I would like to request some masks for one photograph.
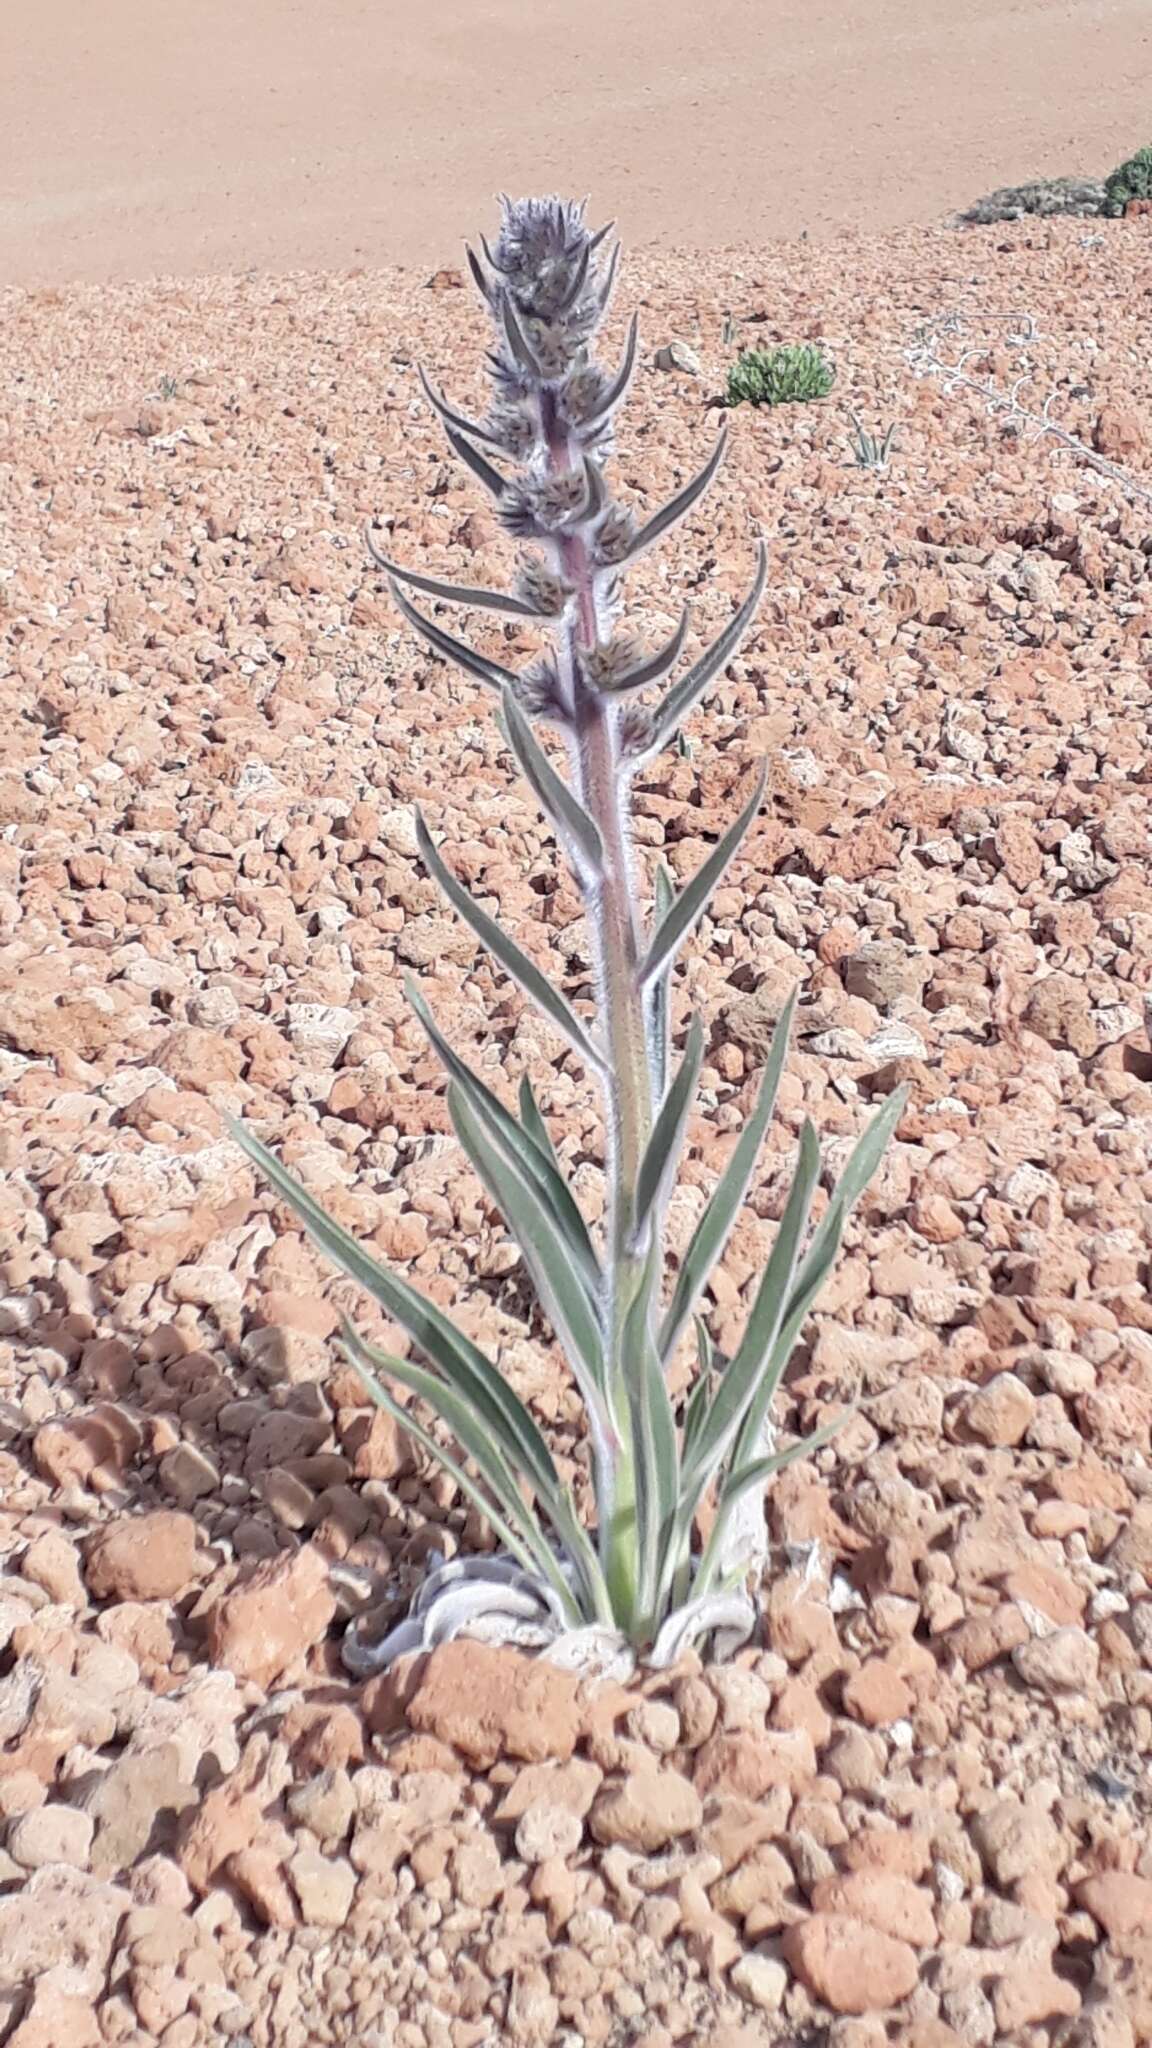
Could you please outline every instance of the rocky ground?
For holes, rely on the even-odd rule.
[[[511,1081],[528,1064],[590,1213],[601,1196],[591,1087],[443,908],[414,855],[410,805],[421,798],[455,865],[580,1002],[590,971],[576,904],[477,691],[413,643],[365,562],[358,527],[377,512],[402,558],[490,582],[505,550],[415,392],[418,357],[464,402],[477,397],[480,316],[451,276],[286,277],[4,295],[0,345],[2,1159],[0,1735],[0,2036],[10,2048],[482,2048],[482,2044],[841,2048],[1135,2048],[1152,2040],[1152,1413],[1149,771],[1152,479],[1145,357],[1152,228],[1070,221],[630,264],[614,326],[639,302],[649,351],[676,339],[698,353],[702,376],[645,367],[623,426],[620,479],[637,505],[652,505],[710,445],[731,313],[741,340],[824,340],[839,372],[825,404],[735,415],[723,488],[634,585],[646,631],[669,630],[687,581],[701,636],[727,613],[764,532],[773,577],[758,629],[693,727],[691,757],[664,760],[639,789],[640,844],[690,872],[767,753],[772,798],[684,971],[681,998],[715,1019],[686,1185],[674,1211],[682,1243],[742,1117],[784,993],[803,984],[799,1035],[763,1177],[715,1287],[713,1331],[729,1345],[771,1236],[801,1115],[813,1116],[836,1166],[874,1098],[904,1076],[913,1100],[790,1375],[781,1423],[797,1431],[861,1395],[861,1415],[768,1502],[776,1553],[760,1641],[734,1664],[597,1689],[511,1654],[458,1643],[363,1686],[341,1670],[337,1625],[358,1601],[397,1612],[426,1555],[487,1540],[332,1355],[339,1308],[380,1321],[318,1262],[227,1140],[221,1113],[242,1110],[343,1220],[487,1340],[579,1474],[581,1427],[506,1238],[446,1133],[440,1078],[402,999],[409,970],[477,1061]],[[1002,314],[1035,315],[1035,388],[1063,422],[1133,479],[1129,490],[907,366],[915,329],[955,311],[992,350],[969,367],[1004,382],[1018,367]],[[853,465],[849,413],[898,432],[887,474]],[[476,638],[508,660],[530,637],[477,617]]]

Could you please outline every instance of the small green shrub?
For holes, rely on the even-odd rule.
[[[836,374],[815,345],[781,345],[771,350],[744,350],[728,372],[726,403],[730,408],[745,402],[754,406],[809,402],[827,397],[833,386]]]
[[[1123,215],[1129,202],[1138,199],[1152,199],[1152,147],[1143,147],[1111,173],[1105,182],[1104,212],[1113,217]]]

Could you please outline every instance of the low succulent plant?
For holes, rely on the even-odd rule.
[[[605,475],[615,417],[637,363],[635,318],[615,373],[598,366],[590,350],[613,290],[619,249],[585,227],[582,208],[555,200],[505,201],[500,237],[469,262],[493,322],[491,411],[472,421],[422,379],[453,449],[490,495],[504,528],[526,546],[513,592],[453,587],[373,551],[412,630],[494,692],[508,745],[568,860],[583,897],[596,968],[595,1019],[586,1019],[460,882],[417,813],[418,852],[453,907],[600,1085],[605,1100],[607,1217],[599,1242],[578,1209],[529,1077],[513,1110],[453,1049],[415,987],[410,1001],[447,1074],[449,1110],[463,1151],[508,1224],[584,1403],[596,1517],[586,1526],[535,1419],[488,1356],[406,1281],[372,1259],[251,1133],[236,1125],[237,1138],[314,1240],[410,1337],[410,1357],[386,1355],[346,1324],[342,1341],[372,1394],[485,1515],[500,1549],[432,1570],[406,1619],[375,1647],[350,1630],[344,1658],[355,1671],[384,1668],[397,1654],[462,1633],[538,1646],[572,1666],[640,1656],[661,1665],[702,1637],[720,1654],[748,1638],[757,1614],[747,1583],[765,1556],[764,1490],[775,1472],[824,1443],[832,1429],[780,1449],[770,1415],[782,1373],[839,1246],[847,1217],[878,1163],[902,1107],[896,1095],[873,1117],[813,1228],[809,1226],[822,1165],[814,1129],[805,1123],[790,1193],[737,1350],[722,1363],[697,1310],[756,1170],[786,1056],[794,997],[780,1018],[755,1103],[668,1286],[664,1225],[705,1051],[704,1026],[692,1017],[675,1057],[674,964],[755,819],[764,793],[763,765],[738,816],[682,890],[659,870],[650,914],[643,916],[628,824],[633,775],[670,745],[751,624],[766,578],[763,547],[749,593],[713,641],[678,676],[688,615],[662,647],[644,652],[617,624],[624,573],[697,505],[722,460],[723,434],[697,474],[646,519],[612,498]],[[538,621],[552,633],[549,652],[519,675],[478,651],[414,604],[409,592]],[[670,1368],[694,1325],[700,1365],[686,1401],[670,1393]],[[559,738],[566,776],[536,734],[545,725]]]
[[[1111,216],[1122,216],[1131,202],[1138,200],[1152,201],[1152,147],[1145,146],[1116,168],[1105,180],[1103,212]]]
[[[857,415],[853,413],[850,417],[853,425],[852,452],[856,467],[863,469],[871,469],[881,473],[886,472],[889,466],[896,428],[895,422],[890,424],[882,435],[874,434],[866,429]]]
[[[825,398],[833,388],[836,374],[817,346],[804,344],[743,351],[729,369],[724,402],[730,407],[746,403],[756,407],[809,402]]]

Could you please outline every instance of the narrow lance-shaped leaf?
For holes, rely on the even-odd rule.
[[[562,1179],[561,1165],[546,1122],[540,1110],[529,1075],[525,1073],[521,1078],[518,1094],[521,1126]]]
[[[794,1276],[785,1312],[769,1363],[769,1374],[783,1372],[804,1324],[838,1254],[848,1216],[874,1174],[907,1100],[907,1089],[898,1089],[874,1116],[858,1142],[833,1193],[829,1205]],[[757,1455],[768,1402],[759,1392],[749,1409],[737,1441],[734,1461],[741,1466]]]
[[[545,1203],[568,1246],[590,1300],[599,1302],[602,1285],[600,1265],[583,1217],[563,1177],[550,1144],[541,1145],[533,1133],[523,1126],[442,1034],[415,984],[408,978],[405,985],[409,1001],[450,1078],[461,1088],[476,1114],[487,1123],[495,1140],[515,1157]]]
[[[812,1125],[806,1121],[802,1131],[798,1160],[788,1200],[739,1347],[721,1376],[694,1446],[691,1472],[705,1484],[729,1445],[736,1436],[753,1401],[767,1409],[784,1363],[772,1357],[776,1339],[785,1318],[820,1167],[819,1148]]]
[[[459,1389],[514,1449],[516,1466],[542,1491],[555,1491],[560,1483],[550,1452],[531,1415],[486,1355],[429,1300],[370,1256],[260,1141],[241,1124],[230,1122],[231,1135],[257,1166],[275,1194],[296,1214],[313,1240],[334,1263],[379,1303],[390,1317],[407,1332],[420,1351],[450,1384]]]
[[[624,355],[620,370],[601,396],[600,400],[584,425],[591,426],[603,421],[620,403],[628,390],[635,368],[639,327],[638,315],[633,314],[629,326]]]
[[[362,1375],[372,1384],[374,1374],[383,1371],[424,1400],[452,1430],[459,1443],[481,1472],[509,1521],[516,1523],[537,1558],[538,1568],[554,1588],[570,1599],[557,1559],[520,1491],[525,1482],[580,1574],[591,1601],[601,1601],[600,1572],[593,1545],[577,1516],[571,1495],[552,1469],[550,1476],[525,1469],[518,1446],[522,1430],[510,1433],[467,1393],[423,1370],[365,1343],[345,1317],[343,1324],[345,1341]],[[536,1428],[526,1410],[522,1411],[530,1429]]]
[[[457,1406],[448,1390],[432,1376],[364,1343],[350,1325],[345,1326],[344,1343],[372,1398],[443,1467],[489,1522],[500,1540],[526,1570],[542,1574],[571,1608],[572,1596],[541,1529],[526,1508],[512,1476],[484,1436],[466,1402]],[[383,1384],[382,1373],[420,1393],[452,1430],[461,1449],[472,1459],[482,1479],[479,1485],[419,1421]]]
[[[554,768],[536,738],[513,693],[506,690],[502,706],[502,715],[507,738],[525,778],[562,843],[566,845],[589,880],[597,882],[603,873],[603,847],[599,830],[569,785]]]
[[[469,439],[500,447],[502,443],[499,434],[458,411],[431,382],[422,366],[418,365],[418,374],[427,399],[444,423]]]
[[[766,777],[765,764],[759,771],[752,797],[735,822],[723,836],[701,867],[679,894],[655,931],[649,950],[640,970],[641,984],[646,983],[668,963],[673,962],[679,948],[705,910],[712,894],[755,818],[762,802]]]
[[[648,760],[673,739],[684,719],[692,710],[710,683],[734,656],[753,620],[762,596],[767,576],[767,552],[762,541],[758,548],[758,566],[755,580],[749,594],[727,625],[681,679],[670,688],[652,714],[652,738],[636,760]]]
[[[583,244],[571,281],[557,309],[560,316],[566,313],[575,305],[584,289],[588,277],[593,251],[593,245],[590,239]]]
[[[636,1491],[639,1568],[637,1577],[640,1613],[654,1621],[658,1618],[663,1588],[670,1565],[671,1535],[680,1496],[679,1457],[674,1414],[652,1335],[652,1310],[659,1265],[655,1250],[644,1261],[644,1270],[625,1321],[621,1347],[628,1366],[626,1373]]]
[[[649,1062],[653,1079],[653,1098],[660,1101],[667,1086],[671,967],[671,962],[664,971],[654,976],[645,990],[649,1047]],[[662,861],[656,868],[654,888],[654,923],[658,928],[675,899],[675,886],[670,872]]]
[[[628,670],[599,684],[599,688],[606,694],[618,698],[651,686],[658,681],[675,665],[682,651],[689,624],[689,610],[685,607],[677,629],[663,647]]]
[[[630,544],[625,562],[631,563],[668,532],[689,513],[710,485],[722,461],[726,444],[727,429],[722,429],[712,454],[698,474],[641,527]]]
[[[486,304],[490,307],[492,300],[492,288],[480,262],[470,245],[466,245],[466,256],[472,276]]]
[[[541,368],[529,341],[523,330],[511,295],[506,289],[501,298],[500,315],[504,333],[512,357],[533,381],[539,382],[542,378]]]
[[[660,1351],[665,1364],[669,1364],[693,1308],[721,1257],[749,1188],[767,1128],[772,1118],[787,1051],[797,996],[795,990],[785,1005],[776,1026],[753,1113],[746,1124],[687,1246],[660,1332]]]
[[[750,1492],[758,1486],[762,1488],[773,1478],[793,1464],[812,1456],[833,1438],[850,1418],[853,1411],[849,1409],[807,1437],[781,1451],[736,1469],[734,1459],[731,1477],[723,1482],[715,1520],[696,1574],[695,1586],[704,1597],[726,1570],[725,1548],[734,1513]],[[727,1569],[728,1578],[743,1577],[753,1559],[744,1559]]]
[[[508,488],[507,479],[460,433],[449,422],[445,421],[445,435],[454,451],[492,495],[499,500]]]
[[[603,1332],[574,1267],[569,1250],[516,1161],[493,1144],[455,1082],[449,1088],[449,1105],[453,1123],[467,1156],[505,1218],[525,1258],[541,1300],[592,1414],[599,1417],[606,1437],[608,1420],[603,1398],[604,1380]]]
[[[541,616],[533,604],[511,593],[467,586],[457,586],[419,573],[393,561],[375,546],[370,530],[365,528],[365,538],[373,561],[393,579],[441,600],[478,609],[486,609],[534,619]]]
[[[703,1057],[704,1035],[700,1018],[694,1017],[691,1024],[681,1064],[660,1105],[638,1174],[635,1192],[632,1230],[636,1246],[643,1246],[648,1232],[656,1227],[669,1185],[677,1169],[688,1118],[693,1103]]]
[[[408,622],[442,657],[452,662],[492,688],[502,689],[516,682],[515,674],[503,665],[484,656],[419,612],[406,596],[398,583],[392,578],[390,589],[394,600]]]
[[[481,941],[544,1014],[592,1067],[602,1069],[604,1060],[564,998],[494,919],[480,908],[439,857],[420,811],[416,812],[417,845],[425,864],[451,903]]]

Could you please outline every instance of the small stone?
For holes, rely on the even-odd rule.
[[[817,1885],[810,1896],[816,1911],[858,1919],[892,1937],[919,1947],[933,1947],[938,1936],[930,1895],[904,1877],[876,1867],[833,1877]]]
[[[182,1442],[175,1446],[160,1459],[159,1476],[165,1492],[183,1505],[189,1505],[196,1500],[218,1492],[220,1484],[220,1473],[214,1462],[194,1444]]]
[[[1028,1387],[1013,1373],[1003,1372],[996,1375],[967,1398],[962,1410],[962,1421],[966,1432],[980,1442],[993,1447],[1014,1447],[1022,1441],[1036,1413],[1036,1399]]]
[[[527,1809],[520,1819],[515,1832],[516,1853],[527,1864],[536,1865],[555,1857],[565,1859],[575,1854],[583,1837],[583,1824],[580,1818],[563,1808],[536,1802]]]
[[[171,1823],[194,1804],[197,1796],[182,1750],[176,1742],[162,1742],[141,1753],[125,1752],[83,1791],[83,1806],[97,1829],[90,1857],[94,1870],[105,1876],[131,1867],[145,1852],[158,1824]]]
[[[90,1593],[97,1599],[129,1600],[178,1599],[198,1577],[196,1522],[188,1515],[175,1511],[158,1511],[138,1518],[121,1520],[98,1532],[86,1546],[85,1575]]]
[[[267,1688],[324,1636],[336,1612],[336,1598],[329,1585],[327,1563],[316,1548],[308,1545],[257,1566],[248,1579],[228,1590],[210,1611],[207,1628],[209,1653],[214,1663]]]
[[[300,1849],[288,1863],[288,1874],[299,1903],[302,1917],[307,1925],[341,1927],[347,1919],[357,1882],[357,1873],[345,1859],[328,1859],[314,1850]]]
[[[1046,1812],[1009,1797],[997,1801],[974,1816],[969,1825],[971,1839],[993,1881],[1004,1889],[1036,1872],[1057,1870],[1065,1851],[1059,1830]]]
[[[42,1588],[54,1602],[64,1606],[83,1608],[87,1605],[87,1596],[80,1576],[75,1546],[58,1531],[49,1530],[34,1539],[20,1560],[20,1573],[25,1580]]]
[[[837,2013],[856,2014],[884,2012],[909,1995],[919,1980],[919,1965],[913,1948],[852,1918],[816,1913],[785,1930],[782,1953],[807,1990]]]
[[[781,2008],[789,1980],[787,1968],[774,1957],[754,1951],[741,1957],[730,1970],[730,1980],[736,1990],[752,2005],[763,2011],[774,2012]]]
[[[695,377],[701,374],[700,359],[687,344],[675,339],[655,350],[653,360],[654,366],[661,371],[676,371]]]
[[[1035,1690],[1051,1697],[1069,1693],[1086,1693],[1096,1684],[1099,1670],[1099,1652],[1096,1642],[1083,1630],[1073,1627],[1064,1627],[1020,1645],[1012,1652],[1012,1662],[1020,1677]]]
[[[841,972],[845,988],[849,995],[861,998],[887,1013],[899,1002],[919,1003],[929,972],[929,962],[924,956],[889,941],[880,940],[866,943],[841,961]]]
[[[79,1869],[87,1869],[95,1824],[88,1813],[56,1803],[50,1803],[15,1820],[8,1829],[7,1846],[10,1856],[25,1870],[35,1870],[47,1864],[67,1864]]]
[[[589,1817],[589,1827],[596,1840],[606,1844],[618,1844],[647,1854],[663,1848],[699,1826],[703,1813],[701,1798],[692,1784],[674,1771],[631,1772],[621,1783],[606,1787],[596,1798]]]
[[[1110,1939],[1121,1940],[1134,1935],[1152,1935],[1152,1878],[1116,1871],[1107,1871],[1081,1881],[1075,1888],[1076,1902],[1088,1911],[1101,1925]]]
[[[346,1770],[328,1768],[292,1787],[286,1798],[287,1809],[293,1821],[309,1829],[320,1841],[342,1839],[350,1828],[356,1809],[356,1797]]]
[[[816,1773],[816,1758],[811,1736],[803,1729],[757,1732],[751,1728],[717,1732],[696,1754],[693,1781],[701,1796],[728,1794],[751,1800],[759,1800],[774,1787],[781,1786],[796,1794],[807,1787]]]
[[[870,1728],[887,1727],[908,1717],[912,1710],[912,1695],[903,1677],[882,1658],[869,1658],[846,1682],[843,1691],[843,1703],[846,1712]]]

